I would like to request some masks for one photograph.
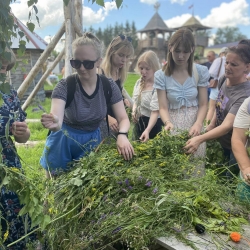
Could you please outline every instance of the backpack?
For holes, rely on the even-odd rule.
[[[108,117],[108,108],[110,107],[110,103],[112,95],[112,89],[109,81],[107,77],[103,75],[99,75],[100,78],[102,82],[103,89],[107,107],[106,119],[108,131],[108,134],[110,134],[109,128]],[[65,108],[66,109],[69,107],[74,98],[74,93],[75,95],[77,81],[76,80],[76,75],[74,74],[72,75],[71,75],[66,78],[67,90],[67,98]],[[51,131],[49,129],[48,135],[49,135]]]

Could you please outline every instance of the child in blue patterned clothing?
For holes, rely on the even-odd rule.
[[[0,82],[0,93],[2,101],[2,105],[0,107],[0,141],[2,164],[9,167],[21,168],[20,158],[18,157],[14,143],[11,138],[13,135],[15,142],[24,143],[30,138],[30,131],[25,121],[26,117],[26,113],[21,108],[19,99],[15,90],[10,87],[9,91],[6,90],[9,88],[3,88],[3,82]],[[27,225],[24,224],[26,216],[19,216],[18,214],[22,207],[19,201],[17,194],[3,186],[2,185],[0,197],[1,229],[3,242],[0,248],[3,249],[9,244],[17,240],[28,233],[26,226],[30,227],[31,221],[28,219]],[[0,57],[0,64],[1,68],[0,72],[2,76],[15,65],[16,59],[12,50],[6,50],[6,52],[11,54],[10,61]],[[8,250],[12,249],[19,250],[26,249],[26,242],[36,239],[33,234],[31,237],[27,237],[10,247],[8,247]],[[9,128],[9,132],[5,131]]]

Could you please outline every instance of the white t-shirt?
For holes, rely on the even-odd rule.
[[[216,58],[213,62],[209,70],[209,75],[215,79],[220,79],[225,73],[225,65],[226,57],[224,56],[222,57]],[[219,91],[217,86],[217,88],[211,88],[211,90],[209,98],[213,100],[216,100],[218,96]],[[217,78],[218,73],[219,71],[219,75]],[[221,64],[221,69],[220,66],[220,62]],[[220,72],[219,70],[220,67]]]
[[[234,121],[234,125],[233,126],[237,128],[247,129],[250,130],[250,97],[248,97],[242,104],[239,109],[237,113]],[[246,148],[249,148],[250,146],[250,140],[248,139],[246,144]],[[241,172],[240,174],[241,178],[243,179]]]

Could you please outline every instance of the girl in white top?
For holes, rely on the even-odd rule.
[[[141,78],[136,82],[133,93],[133,100],[134,102],[132,116],[135,124],[134,129],[134,139],[138,140],[139,139],[145,142],[149,139],[154,138],[161,130],[163,124],[159,116],[159,111],[157,93],[156,91],[153,91],[154,77],[155,72],[160,69],[160,64],[159,60],[157,56],[154,52],[149,50],[143,53],[139,58],[137,64],[137,71],[141,73]]]

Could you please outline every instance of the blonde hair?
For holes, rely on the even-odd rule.
[[[112,78],[112,56],[116,53],[120,53],[118,52],[123,51],[131,57],[134,53],[134,49],[132,43],[124,35],[124,39],[122,39],[122,36],[117,36],[112,40],[107,49],[101,65],[102,70],[103,70],[105,75],[108,77]],[[123,84],[127,76],[127,74],[129,66],[129,60],[127,60],[125,65],[123,66],[125,67],[120,68],[118,73],[120,81],[121,81],[121,85]]]
[[[169,49],[169,51],[167,57],[167,62],[163,67],[163,69],[162,69],[167,76],[171,76],[173,73],[175,66],[175,62],[174,62],[172,54],[171,49],[175,50],[179,45],[183,46],[185,51],[189,51],[191,53],[189,58],[188,61],[188,72],[189,76],[192,76],[193,67],[194,55],[194,50],[195,44],[194,37],[190,29],[184,28],[180,28],[182,29],[177,30],[171,37],[168,43]]]
[[[154,51],[150,50],[147,50],[149,51],[144,52],[138,59],[135,70],[137,72],[139,72],[139,66],[141,62],[146,62],[149,67],[149,68],[153,70],[154,73],[161,68],[160,62],[158,57],[157,55]],[[142,79],[141,78],[140,85],[140,93],[139,91],[140,95],[144,87],[145,83],[146,82]]]
[[[80,46],[87,45],[92,45],[96,51],[97,53],[98,58],[101,58],[102,56],[103,47],[103,43],[94,35],[90,32],[87,32],[83,34],[83,36],[78,38],[73,41],[72,46],[73,55],[75,54],[75,50]]]
[[[12,49],[6,47],[5,50],[5,54],[9,54],[5,57],[0,56],[2,57],[0,57],[1,64],[6,64],[7,66],[6,71],[10,71],[14,66],[16,62],[16,57]],[[9,58],[6,58],[7,57]]]

